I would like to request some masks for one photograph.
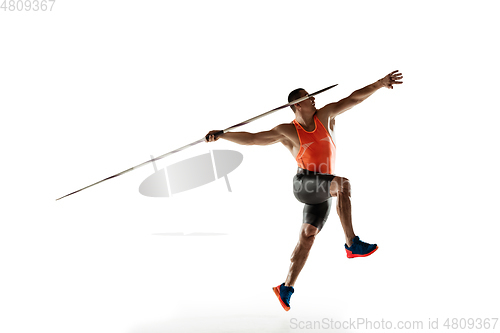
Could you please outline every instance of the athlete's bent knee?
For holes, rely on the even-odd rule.
[[[349,179],[345,178],[342,178],[340,183],[340,187],[339,192],[346,195],[350,197],[351,193],[351,187]]]
[[[350,194],[351,188],[349,179],[342,177],[335,177],[333,181],[331,182],[330,193],[332,197],[340,196],[338,195],[341,193],[345,194],[349,196],[350,196]]]
[[[320,230],[315,226],[311,224],[305,223],[304,223],[301,230],[301,237],[309,237],[314,236],[318,234]]]
[[[301,234],[300,240],[300,244],[303,248],[308,249],[310,249],[311,248],[313,244],[315,239],[315,235],[308,236],[302,235]]]

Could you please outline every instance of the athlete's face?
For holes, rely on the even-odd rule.
[[[310,97],[310,98],[303,101],[297,104],[298,105],[300,109],[299,110],[303,112],[317,111],[317,109],[315,107],[315,99],[314,97]],[[304,96],[308,95],[307,91],[303,90],[300,97],[304,97]]]

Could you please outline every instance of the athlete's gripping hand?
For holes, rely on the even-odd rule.
[[[217,141],[220,137],[222,131],[218,130],[212,130],[214,131],[210,131],[205,137],[205,141],[208,142],[212,142]]]
[[[403,78],[402,73],[399,73],[398,70],[392,72],[379,81],[381,82],[382,86],[387,88],[389,89],[393,89],[393,84],[401,84],[404,82],[400,81]]]

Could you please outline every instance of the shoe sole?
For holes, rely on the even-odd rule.
[[[282,300],[280,296],[279,287],[278,285],[278,287],[274,287],[272,288],[274,292],[281,304],[285,311],[289,311],[290,309],[290,307],[285,304]]]
[[[347,258],[365,257],[369,256],[375,252],[378,248],[378,245],[375,249],[368,253],[363,255],[356,254],[352,254],[352,252],[346,249],[347,254]]]

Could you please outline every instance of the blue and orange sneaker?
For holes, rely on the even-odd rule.
[[[348,258],[362,257],[366,257],[374,253],[378,248],[377,244],[369,244],[364,242],[360,240],[358,236],[356,236],[353,240],[351,247],[349,247],[345,243],[345,248],[347,255]]]
[[[295,292],[293,287],[286,287],[283,282],[282,284],[276,287],[273,287],[273,290],[280,302],[285,311],[289,311],[290,309],[290,299],[291,295]]]

